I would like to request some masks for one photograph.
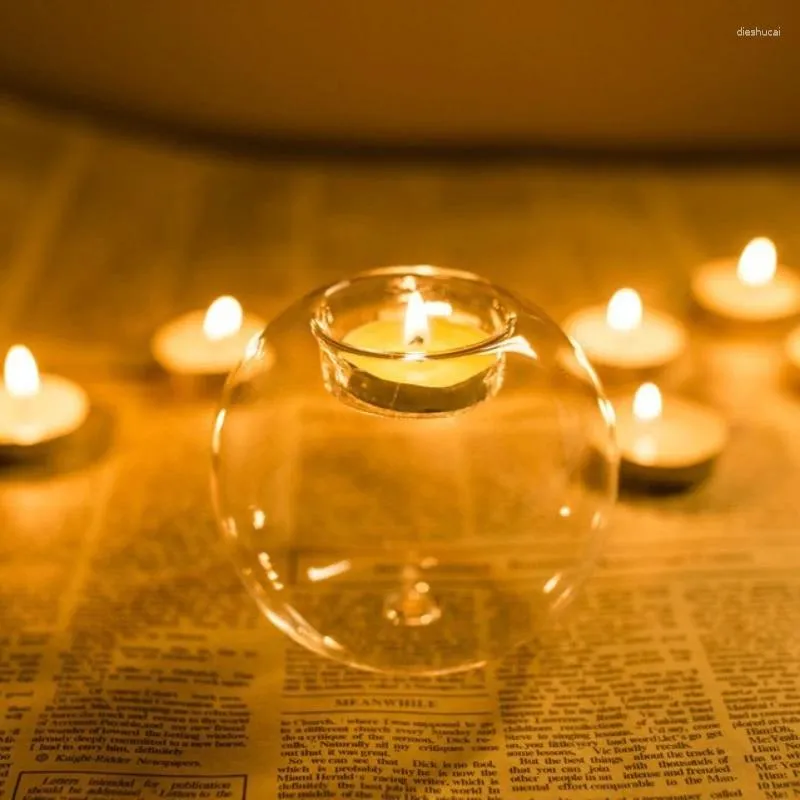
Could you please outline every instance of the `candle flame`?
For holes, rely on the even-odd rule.
[[[39,373],[36,362],[31,352],[26,346],[16,345],[10,348],[7,354],[4,365],[4,383],[8,394],[14,397],[31,397],[38,393],[40,384]]]
[[[635,290],[628,288],[617,290],[608,303],[606,314],[606,320],[609,327],[616,331],[629,332],[638,328],[641,323],[643,310],[641,298]]]
[[[424,345],[427,341],[429,333],[428,315],[425,302],[419,292],[415,291],[410,295],[406,309],[404,321],[404,339],[406,344],[409,345],[420,342]]]
[[[243,311],[239,302],[231,296],[221,296],[210,305],[206,313],[203,324],[203,332],[209,340],[216,341],[232,336],[240,330],[243,322]]]
[[[757,237],[749,242],[742,252],[737,265],[737,275],[740,281],[749,286],[762,286],[769,283],[775,275],[777,267],[777,253],[774,243],[767,237]]]
[[[640,386],[636,392],[633,401],[633,414],[636,419],[642,421],[651,421],[656,419],[661,416],[663,407],[662,395],[658,387],[653,383],[645,383]]]

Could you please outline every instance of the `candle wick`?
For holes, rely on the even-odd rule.
[[[415,335],[417,336],[412,337],[408,343],[409,346],[422,346],[426,343],[424,337],[420,335]]]

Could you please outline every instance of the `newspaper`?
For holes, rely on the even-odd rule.
[[[360,672],[318,657],[289,641],[262,618],[240,585],[214,528],[207,495],[206,456],[209,407],[156,410],[146,396],[125,401],[108,389],[122,422],[107,454],[84,468],[46,476],[16,468],[4,474],[0,492],[0,690],[3,694],[0,734],[0,796],[14,800],[49,798],[281,798],[555,798],[562,800],[621,798],[800,798],[800,541],[787,524],[784,531],[734,524],[726,512],[657,513],[637,504],[621,506],[599,570],[552,637],[484,670],[435,679],[395,678]]]

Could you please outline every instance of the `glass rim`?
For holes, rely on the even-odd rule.
[[[430,361],[443,361],[476,355],[499,354],[505,351],[504,344],[513,336],[517,314],[512,311],[506,311],[503,327],[493,333],[487,333],[485,338],[471,344],[460,347],[435,351],[403,351],[375,350],[350,344],[329,333],[317,318],[311,320],[312,331],[321,343],[339,353],[345,353],[351,356],[392,361],[405,361],[411,363],[422,363]],[[394,265],[374,268],[360,272],[330,285],[323,290],[321,296],[323,301],[360,282],[382,277],[418,277],[462,281],[491,291],[509,301],[514,302],[508,292],[480,275],[468,271],[430,265]]]
[[[430,278],[458,279],[490,287],[498,291],[502,291],[494,283],[483,276],[471,271],[426,264],[416,264],[414,265],[393,265],[370,268],[351,275],[326,287],[323,293],[324,298],[330,296],[355,283],[375,277],[386,276],[416,276]]]

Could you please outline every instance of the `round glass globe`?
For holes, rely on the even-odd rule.
[[[420,265],[373,270],[314,292],[281,313],[250,346],[244,360],[228,379],[213,433],[213,491],[221,530],[231,547],[242,579],[263,612],[281,630],[308,649],[357,667],[388,672],[442,674],[479,666],[545,634],[591,570],[616,493],[618,469],[612,411],[585,356],[544,312],[474,274]]]

